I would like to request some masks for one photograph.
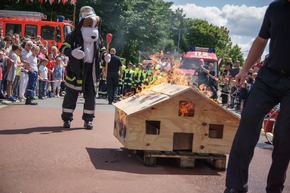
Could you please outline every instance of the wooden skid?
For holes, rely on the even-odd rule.
[[[174,158],[178,159],[178,163],[179,167],[184,168],[191,168],[195,167],[195,160],[200,159],[200,160],[204,160],[215,168],[221,170],[225,170],[226,166],[226,155],[218,154],[201,154],[189,152],[177,151],[167,152],[169,151],[135,151],[136,153],[142,160],[146,166],[156,166],[158,157],[159,158]]]

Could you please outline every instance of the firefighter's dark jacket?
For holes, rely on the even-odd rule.
[[[66,69],[66,75],[65,82],[66,86],[70,88],[71,89],[76,90],[80,92],[85,92],[85,85],[86,77],[90,74],[86,73],[89,69],[84,69],[89,65],[85,65],[83,59],[78,59],[72,56],[71,53],[75,48],[81,47],[82,52],[84,49],[84,43],[81,31],[81,28],[83,24],[83,20],[81,20],[81,21],[75,29],[74,31],[67,35],[65,41],[62,45],[60,49],[61,52],[65,55],[69,57],[69,61],[67,66]],[[94,83],[95,85],[99,80],[101,71],[100,68],[100,55],[99,53],[102,42],[102,39],[99,37],[98,41],[95,42],[94,47],[94,56],[92,68],[92,72],[91,72],[93,77]]]

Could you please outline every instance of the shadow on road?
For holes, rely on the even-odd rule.
[[[157,167],[146,167],[143,163],[134,153],[127,149],[123,148],[119,149],[109,148],[86,148],[89,155],[92,163],[97,170],[104,170],[124,172],[128,173],[149,174],[161,174],[184,175],[220,175],[219,172],[221,171],[208,167],[210,166],[202,162],[198,162],[197,160],[195,168],[180,168],[173,163],[177,160],[169,159],[164,159],[157,163]]]
[[[4,130],[0,130],[0,135],[9,135],[26,134],[37,133],[44,134],[59,133],[67,131],[82,130],[85,128],[64,128],[61,126],[54,126],[52,127],[42,127],[28,128],[20,129]]]

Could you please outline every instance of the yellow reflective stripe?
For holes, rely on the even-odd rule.
[[[93,110],[88,110],[84,109],[83,112],[83,113],[88,114],[94,114],[96,112]]]
[[[65,46],[69,48],[71,48],[71,45],[69,43],[65,42],[64,41],[63,46]]]
[[[73,113],[74,111],[74,109],[70,109],[64,108],[61,110],[66,113]]]
[[[74,81],[75,80],[75,76],[74,78],[70,78],[67,74],[66,76],[66,80],[70,81]]]
[[[66,80],[71,81],[71,82],[75,80],[76,78],[75,77],[73,78],[68,77],[70,76],[66,76]],[[81,85],[82,84],[82,80],[77,80],[77,84]]]

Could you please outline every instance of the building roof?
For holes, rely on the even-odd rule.
[[[217,105],[220,109],[232,115],[236,118],[240,118],[237,115],[225,109],[215,102],[203,94],[195,88],[188,86],[175,85],[175,84],[162,83],[162,84],[157,85],[146,90],[131,97],[125,99],[116,103],[114,103],[114,106],[119,109],[126,113],[127,115],[131,115],[136,113],[150,108],[159,103],[169,100],[173,97],[181,94],[190,90],[195,93],[200,95],[201,96],[206,100],[213,105]]]

